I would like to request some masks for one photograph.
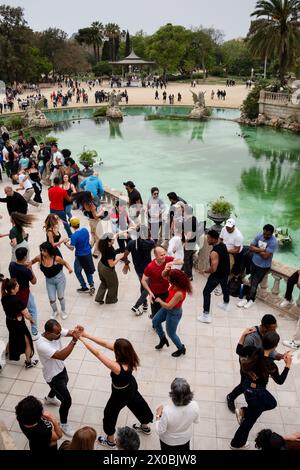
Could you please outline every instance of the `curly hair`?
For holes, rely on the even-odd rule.
[[[284,450],[285,448],[286,443],[283,437],[269,429],[264,429],[259,432],[255,440],[255,446],[256,448],[264,451],[275,450]]]
[[[184,291],[191,295],[192,291],[192,286],[190,281],[188,277],[183,271],[176,269],[175,270],[171,270],[169,274],[168,275],[169,282],[179,288],[179,289]]]

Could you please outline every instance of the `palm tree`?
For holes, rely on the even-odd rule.
[[[91,24],[91,33],[93,44],[93,45],[95,52],[95,57],[98,62],[100,59],[100,48],[103,42],[104,34],[104,28],[103,24],[97,21]]]
[[[105,34],[109,40],[110,46],[110,57],[112,61],[116,61],[117,52],[117,48],[116,46],[121,34],[120,28],[117,24],[113,23],[108,23],[105,27]]]
[[[248,36],[252,52],[259,57],[273,56],[279,59],[279,74],[281,82],[283,85],[285,74],[289,66],[293,63],[297,50],[299,51],[300,45],[300,0],[258,0],[254,12],[250,15],[257,18],[251,24]]]

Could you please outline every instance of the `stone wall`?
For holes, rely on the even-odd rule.
[[[271,93],[262,91],[260,96],[259,105],[259,113],[264,115],[270,119],[278,118],[286,120],[292,117],[297,119],[300,123],[300,103],[293,103],[290,99],[288,95],[281,93]]]

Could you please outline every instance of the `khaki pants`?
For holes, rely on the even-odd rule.
[[[35,193],[33,187],[32,189],[28,189],[24,192],[23,196],[27,203],[32,205],[36,207],[40,206],[38,205],[40,204],[30,199],[32,198],[32,197]]]
[[[102,224],[100,220],[98,219],[90,219],[89,222],[91,234],[91,244],[92,248],[94,247],[93,255],[99,256],[100,253],[98,245],[99,245],[99,241],[101,237],[103,234]]]
[[[118,278],[116,272],[114,268],[108,268],[100,261],[98,265],[98,270],[99,276],[101,283],[97,292],[95,300],[97,302],[103,302],[106,292],[107,292],[105,303],[108,304],[116,303],[118,300],[117,296],[118,294],[118,284],[119,286]]]

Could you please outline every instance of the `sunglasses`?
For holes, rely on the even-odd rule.
[[[159,194],[160,193],[156,192],[152,194],[155,196],[158,196]]]

